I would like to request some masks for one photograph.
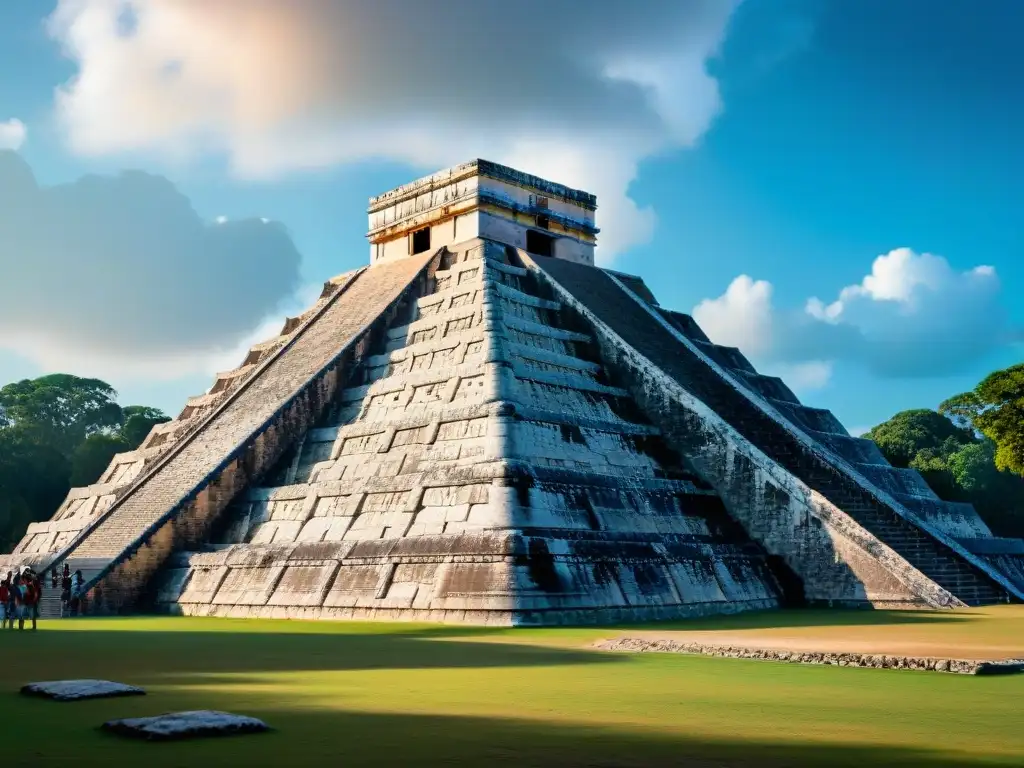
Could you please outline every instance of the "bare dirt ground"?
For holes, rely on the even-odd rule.
[[[680,628],[634,629],[607,634],[604,641],[623,637],[769,650],[799,652],[877,654],[974,660],[1024,659],[1024,606],[1001,606],[996,608],[931,613],[919,612],[892,612],[886,622],[876,622],[878,614],[864,613],[865,622],[838,625],[788,622],[780,622],[781,626],[771,626],[769,613],[763,626],[739,626],[713,630]]]

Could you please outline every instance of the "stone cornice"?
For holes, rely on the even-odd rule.
[[[537,190],[547,195],[592,211],[597,207],[596,195],[565,186],[483,159],[476,159],[393,189],[381,195],[370,198],[368,212],[372,214],[429,191],[445,187],[475,176],[485,177],[533,190]]]
[[[429,223],[434,224],[457,215],[462,215],[478,209],[485,204],[516,213],[547,216],[551,221],[556,222],[571,233],[576,232],[595,237],[601,230],[591,223],[555,211],[522,204],[511,198],[490,190],[474,189],[462,195],[446,200],[443,206],[423,210],[371,230],[367,234],[367,238],[373,243],[389,240],[409,230],[416,229]]]

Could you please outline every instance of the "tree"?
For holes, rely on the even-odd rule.
[[[957,422],[986,436],[995,444],[995,466],[1024,477],[1024,363],[988,375],[973,391],[960,394],[942,403],[939,410]]]
[[[920,472],[933,492],[943,500],[971,503],[996,536],[1024,537],[1024,479],[997,467],[997,448],[994,442],[974,431],[972,422],[960,413],[946,410],[950,417],[934,411],[921,409],[900,412],[864,435],[875,441],[883,454],[893,465],[913,468]],[[958,396],[959,409],[967,397],[975,397],[972,392],[966,396]]]
[[[115,454],[138,447],[155,424],[167,421],[168,417],[159,410],[143,406],[120,407],[116,402],[116,391],[106,382],[63,374],[55,374],[17,382],[0,388],[0,551],[8,551],[20,538],[30,522],[48,519],[64,500],[70,487],[90,485],[101,476]]]
[[[101,430],[120,427],[123,417],[121,409],[115,401],[116,392],[108,383],[95,379],[86,379],[66,374],[53,374],[32,380],[23,380],[0,388],[0,408],[8,425],[18,425],[34,434],[38,442],[56,448],[66,457],[70,457],[78,445],[89,435]]]
[[[975,438],[971,431],[955,424],[951,420],[932,410],[917,409],[900,412],[863,435],[875,442],[887,460],[895,466],[905,468],[910,466],[915,457],[923,451],[928,450],[943,456],[961,446],[974,442]]]
[[[19,496],[3,494],[0,498],[0,551],[9,552],[15,547],[30,523],[34,521],[32,511],[28,504]]]
[[[68,493],[70,468],[67,458],[59,451],[38,441],[37,435],[18,426],[0,427],[0,543],[7,552],[23,534],[28,523],[49,517]]]
[[[995,464],[995,447],[989,439],[964,446],[947,457],[948,470],[958,486],[968,493],[976,494],[993,490],[998,481],[999,472]]]
[[[130,451],[140,446],[155,425],[170,421],[169,417],[158,409],[142,406],[125,406],[122,410],[124,418],[120,431],[121,436],[126,442]]]

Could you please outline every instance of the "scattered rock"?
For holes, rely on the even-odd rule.
[[[1024,660],[989,661],[975,660],[940,659],[921,657],[893,656],[847,653],[838,654],[826,653],[805,653],[691,643],[685,643],[663,639],[659,640],[626,637],[598,643],[596,647],[605,650],[635,652],[666,652],[696,654],[720,657],[755,659],[796,663],[870,668],[924,670],[976,675],[1010,674],[1024,672]]]
[[[126,696],[145,695],[144,689],[111,681],[88,679],[53,681],[31,683],[21,687],[21,694],[42,697],[57,701],[69,701]]]
[[[109,721],[103,725],[102,729],[119,735],[155,741],[174,740],[264,732],[270,729],[263,721],[251,717],[224,712],[199,710],[169,713],[156,716]]]

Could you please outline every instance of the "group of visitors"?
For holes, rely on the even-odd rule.
[[[38,575],[27,568],[16,573],[8,572],[7,577],[0,584],[0,619],[0,627],[6,626],[12,630],[17,620],[19,630],[24,630],[25,619],[30,619],[34,631],[37,625],[42,586]]]
[[[27,566],[16,572],[9,572],[0,584],[0,629],[5,628],[13,629],[17,620],[18,630],[24,630],[26,620],[31,621],[31,630],[36,630],[39,617],[39,608],[43,591],[43,582],[39,575]],[[61,616],[70,615],[78,615],[82,608],[81,594],[83,583],[83,576],[80,570],[71,575],[69,564],[65,563],[61,574],[55,568],[51,574],[51,585],[54,590],[61,588]]]

